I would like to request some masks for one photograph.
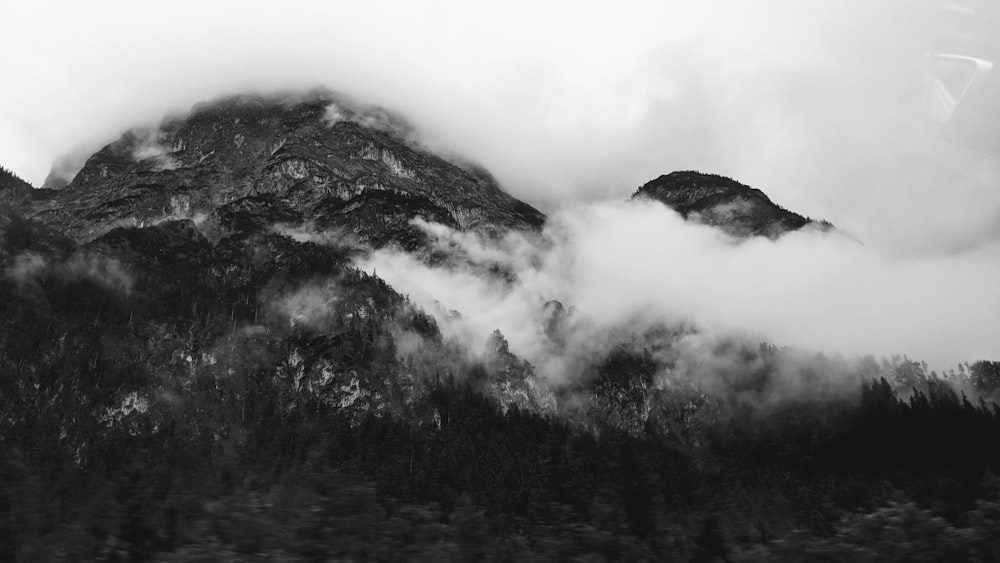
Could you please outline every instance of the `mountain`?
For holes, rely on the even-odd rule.
[[[503,192],[489,174],[472,165],[451,162],[418,145],[404,120],[323,92],[288,98],[241,96],[202,105],[153,129],[136,129],[93,154],[67,186],[38,190],[0,170],[0,560],[278,560],[789,560],[870,558],[997,559],[1000,408],[974,404],[919,363],[907,360],[851,362],[736,340],[700,340],[695,327],[664,325],[640,331],[631,325],[578,343],[588,323],[571,304],[538,300],[537,333],[563,381],[545,379],[497,330],[479,342],[450,334],[445,325],[463,312],[431,316],[379,277],[356,267],[357,259],[382,246],[424,253],[427,241],[412,221],[418,217],[489,237],[541,228],[545,216]],[[660,177],[637,192],[735,234],[774,236],[810,222],[773,204],[762,193],[721,177],[687,172]],[[976,390],[1000,393],[1000,366],[980,363],[969,368]],[[474,272],[501,284],[517,284],[517,273],[482,267]]]
[[[763,192],[723,176],[692,171],[677,171],[657,178],[643,185],[633,194],[632,199],[649,199],[661,202],[679,213],[686,219],[720,228],[728,234],[738,237],[762,236],[770,238],[776,238],[786,233],[808,227],[824,230],[832,229],[832,225],[824,221],[818,222],[783,208],[770,200]]]
[[[422,234],[408,222],[417,216],[458,229],[493,234],[509,229],[530,230],[539,228],[546,218],[539,211],[503,192],[495,180],[480,167],[448,161],[419,145],[406,121],[382,109],[360,105],[334,93],[323,92],[300,96],[236,96],[197,106],[186,116],[165,119],[158,127],[134,129],[92,155],[68,185],[58,190],[43,190],[45,196],[24,211],[27,216],[60,229],[80,241],[92,240],[118,226],[141,226],[168,219],[198,218],[225,231],[260,228],[259,216],[267,222],[313,223],[319,228],[340,231],[376,248],[392,244],[411,250],[422,245]]]
[[[4,382],[0,439],[13,436],[26,426],[59,419],[61,455],[81,468],[100,456],[107,436],[139,437],[168,420],[183,420],[192,432],[226,432],[254,418],[287,417],[303,408],[331,409],[355,423],[377,413],[411,421],[441,419],[435,407],[425,402],[434,385],[476,366],[478,390],[502,407],[555,408],[535,380],[533,366],[510,353],[501,334],[471,357],[443,342],[437,323],[379,278],[356,269],[352,262],[358,254],[384,245],[419,251],[425,235],[410,222],[417,217],[489,236],[539,229],[546,218],[538,211],[502,191],[490,174],[477,166],[450,162],[419,146],[405,121],[387,112],[325,93],[294,97],[238,96],[198,106],[187,116],[167,119],[156,129],[135,129],[93,154],[69,184],[60,189],[36,190],[3,169],[0,181],[0,372],[14,376]],[[396,353],[403,341],[411,348]],[[223,403],[205,408],[205,400]]]
[[[156,129],[134,129],[95,153],[65,188],[35,190],[4,170],[0,182],[0,372],[15,375],[4,383],[0,440],[41,421],[72,420],[73,424],[58,423],[60,453],[51,455],[82,467],[104,455],[101,444],[109,437],[139,438],[169,420],[180,421],[193,433],[213,431],[219,444],[230,429],[291,416],[300,409],[328,409],[356,425],[369,416],[391,416],[414,423],[442,420],[439,410],[427,401],[435,385],[470,371],[478,393],[501,407],[553,411],[554,399],[536,380],[533,366],[509,352],[502,334],[493,334],[481,352],[469,355],[443,340],[436,322],[378,277],[354,268],[356,256],[382,246],[421,251],[424,234],[410,222],[418,217],[487,236],[539,229],[546,218],[539,211],[503,192],[488,172],[472,164],[450,162],[421,147],[402,118],[328,93],[291,97],[237,96],[198,106],[187,116],[167,119]]]

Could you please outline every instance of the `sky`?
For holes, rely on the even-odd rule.
[[[916,308],[956,292],[966,299],[951,309],[968,315],[965,330],[979,332],[979,339],[960,331],[950,347],[985,355],[1000,353],[981,338],[1000,324],[1000,305],[987,284],[996,279],[1000,255],[1000,177],[972,180],[927,171],[919,125],[927,53],[941,29],[943,3],[932,0],[727,0],[632,2],[408,2],[404,1],[282,2],[19,2],[0,0],[0,163],[39,186],[57,158],[95,150],[131,126],[153,123],[208,99],[238,92],[288,90],[325,86],[403,113],[417,126],[426,145],[461,154],[488,167],[509,192],[570,224],[596,202],[620,202],[646,181],[674,170],[696,169],[730,176],[760,189],[786,208],[830,221],[863,242],[867,255],[838,262],[845,252],[839,246],[829,258],[842,267],[872,273],[877,293],[866,291],[863,275],[846,280],[856,292],[842,294],[856,306],[902,285],[910,299],[888,308]],[[812,265],[808,251],[778,256]],[[907,276],[933,277],[933,283],[911,287]],[[797,332],[791,321],[764,331]],[[976,277],[971,287],[946,279]],[[906,314],[892,327],[915,322]],[[814,303],[816,292],[800,298]],[[864,347],[849,341],[844,349]]]

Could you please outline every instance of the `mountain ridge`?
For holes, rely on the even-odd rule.
[[[245,198],[259,198],[295,209],[304,220],[354,233],[360,241],[377,247],[394,242],[410,250],[420,245],[421,233],[408,223],[414,214],[422,214],[460,229],[496,234],[508,229],[536,230],[544,223],[545,215],[503,191],[493,178],[480,168],[460,167],[416,145],[409,137],[409,125],[381,109],[362,109],[328,92],[310,96],[290,99],[255,95],[235,97],[198,105],[185,117],[168,118],[155,129],[133,129],[90,156],[71,182],[60,190],[46,190],[26,211],[25,215],[60,228],[79,240],[89,240],[118,226],[147,224],[160,219],[210,215],[219,208]]]

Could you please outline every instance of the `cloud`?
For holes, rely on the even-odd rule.
[[[4,271],[6,277],[19,285],[24,285],[33,282],[38,276],[44,272],[48,264],[47,260],[43,256],[30,252],[25,252],[15,256],[12,262]]]
[[[305,284],[288,293],[281,295],[276,299],[270,299],[273,309],[279,314],[281,319],[289,322],[290,326],[303,325],[316,329],[325,329],[333,325],[334,320],[332,316],[337,304],[341,299],[342,292],[334,280],[321,280]]]
[[[77,278],[87,279],[112,290],[121,291],[127,294],[131,292],[135,284],[135,279],[119,261],[113,258],[94,253],[76,252],[68,261],[61,265],[62,275],[70,279]]]
[[[348,118],[335,103],[331,103],[327,108],[324,116],[324,120],[327,125],[332,126],[341,121],[342,121]]]
[[[657,202],[583,204],[554,214],[539,241],[515,235],[495,243],[418,222],[441,250],[460,248],[460,259],[445,267],[431,267],[413,256],[385,249],[374,253],[361,262],[436,317],[445,334],[477,345],[496,327],[510,340],[511,350],[536,364],[548,377],[561,378],[572,368],[575,354],[594,355],[627,335],[659,326],[691,326],[703,333],[762,341],[814,351],[852,356],[905,354],[928,362],[937,370],[953,368],[958,362],[1000,357],[1000,293],[1000,244],[952,256],[887,258],[842,234],[813,231],[794,232],[774,241],[763,238],[737,241],[712,228],[690,223]],[[544,332],[551,313],[544,304],[552,298],[575,309],[566,332],[565,353]],[[516,279],[487,273],[496,270],[514,272]],[[460,319],[448,314],[451,309],[461,313]]]
[[[315,224],[311,222],[296,224],[288,224],[280,223],[271,225],[271,230],[278,234],[292,239],[300,243],[312,243],[342,249],[349,249],[362,248],[353,232],[332,228],[317,228]]]
[[[76,252],[66,261],[55,261],[33,252],[24,252],[16,255],[4,271],[6,277],[23,287],[36,282],[40,277],[52,275],[67,281],[83,279],[93,282],[108,289],[129,294],[135,285],[135,279],[118,260],[98,254],[83,252]]]
[[[88,146],[78,145],[66,153],[56,157],[52,164],[51,170],[42,183],[36,183],[37,187],[49,189],[61,189],[70,183],[78,172],[82,169],[91,155],[100,149],[99,145]]]

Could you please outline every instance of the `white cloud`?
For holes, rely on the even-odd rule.
[[[332,321],[330,315],[341,298],[339,290],[335,282],[331,281],[307,283],[292,292],[281,296],[274,304],[276,311],[293,326],[299,324],[316,327],[329,325]]]
[[[43,256],[30,252],[25,252],[15,256],[11,263],[5,270],[5,275],[11,280],[20,285],[25,285],[33,282],[38,276],[44,272],[49,262]]]
[[[448,232],[439,226],[425,229],[443,247],[459,246],[474,263],[498,263],[517,273],[519,279],[512,283],[487,276],[480,267],[432,268],[407,255],[390,251],[375,252],[364,265],[436,316],[444,329],[474,345],[497,327],[509,338],[512,350],[544,368],[553,360],[552,345],[544,335],[545,300],[556,299],[577,309],[568,346],[597,349],[618,334],[663,323],[693,325],[714,334],[745,334],[780,345],[854,356],[904,354],[928,362],[937,369],[947,369],[962,361],[1000,357],[1000,293],[1000,244],[950,257],[910,257],[890,260],[846,236],[806,230],[789,234],[776,241],[760,238],[738,242],[709,227],[689,223],[656,202],[604,202],[574,207],[553,216],[540,243],[517,236],[493,246],[469,235]],[[453,308],[462,314],[462,320],[450,319],[445,313]],[[560,365],[549,365],[557,378]]]

